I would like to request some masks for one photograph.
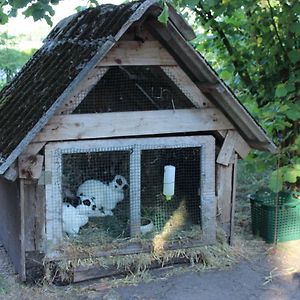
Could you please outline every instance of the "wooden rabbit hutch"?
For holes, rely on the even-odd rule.
[[[61,21],[48,36],[43,45],[10,84],[0,92],[0,204],[0,237],[17,270],[24,280],[39,276],[38,271],[45,261],[58,261],[67,256],[66,247],[86,248],[80,255],[100,257],[150,252],[158,235],[166,237],[161,249],[175,249],[215,243],[217,222],[227,234],[228,242],[232,241],[235,191],[236,164],[238,158],[244,158],[252,148],[274,152],[274,144],[202,57],[187,43],[195,37],[193,31],[171,7],[168,25],[163,25],[156,20],[162,9],[154,0],[119,5],[103,5],[80,12]],[[71,270],[74,281],[105,275],[85,268]]]

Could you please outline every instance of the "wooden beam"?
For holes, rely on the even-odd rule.
[[[230,235],[230,226],[232,207],[231,209],[232,186],[232,172],[233,168],[232,164],[225,166],[217,164],[217,179],[216,177],[217,185],[217,218],[221,226],[226,233],[229,238]]]
[[[41,175],[43,167],[44,157],[43,155],[28,155],[30,156],[25,155],[21,155],[19,158],[18,162],[19,170],[19,178],[28,179],[39,179]]]
[[[171,67],[162,67],[162,69],[168,77],[172,80],[194,105],[198,108],[213,107],[212,103],[208,100],[208,99],[201,91],[184,71],[178,66],[175,66]]]
[[[45,192],[44,187],[38,186],[36,181],[32,180],[24,180],[23,183],[24,206],[24,233],[25,237],[24,246],[25,251],[42,251],[44,239],[45,223]]]
[[[244,139],[238,134],[238,135],[236,139],[234,147],[239,156],[243,159],[244,158],[248,155],[251,150],[252,149]]]
[[[229,163],[232,156],[234,152],[234,147],[236,142],[237,136],[238,135],[236,131],[230,130],[229,130],[226,136],[223,144],[217,158],[217,163],[220,164],[227,166],[228,166]]]
[[[176,28],[187,41],[190,41],[196,38],[196,35],[192,28],[186,21],[184,17],[180,15],[180,13],[175,10],[175,9],[172,5],[168,5],[169,9],[169,13],[171,22],[173,23]]]
[[[37,142],[36,143],[34,139],[33,142],[28,145],[22,154],[23,155],[29,156],[33,155],[37,155],[42,148],[44,147],[45,143],[46,142],[40,142],[42,143]]]
[[[16,166],[14,162],[13,166],[12,164],[3,175],[4,178],[10,181],[15,181],[18,177],[18,171]]]
[[[172,5],[168,4],[169,10],[169,19],[168,21],[172,23],[172,24],[178,31],[185,40],[190,41],[196,38],[196,37],[195,33],[192,28],[186,21],[184,17],[177,11],[175,9]],[[162,11],[161,7],[157,5],[157,6],[151,8],[151,15],[155,17],[156,18],[160,15]]]
[[[64,140],[91,139],[113,137],[148,135],[175,133],[186,132],[211,131],[215,130],[232,129],[232,125],[217,108],[208,108],[206,109],[189,109],[152,111],[124,112],[93,114],[77,114],[53,117],[38,135],[35,140],[40,142]]]
[[[229,241],[232,246],[234,243],[234,218],[235,212],[236,194],[236,186],[237,172],[237,168],[238,158],[236,154],[234,158],[232,177],[232,191],[231,204],[231,208],[230,227],[230,237]]]
[[[233,130],[229,130],[226,135],[225,138],[224,142],[217,158],[217,163],[220,164],[227,166],[230,162],[232,156],[233,156],[235,150],[238,153],[241,158],[245,158],[247,155],[251,150],[250,146],[245,142],[243,138],[239,135],[237,131]]]
[[[147,41],[143,42],[135,41],[120,41],[114,46],[102,60],[98,66],[104,67],[111,66],[118,66],[120,65],[125,66],[127,65],[132,66],[137,66],[142,65],[146,66],[153,65],[178,65],[174,59],[164,47],[157,41]]]

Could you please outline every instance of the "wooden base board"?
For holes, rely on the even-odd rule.
[[[34,251],[28,252],[26,254],[26,282],[33,283],[41,281],[47,272],[49,281],[50,278],[54,284],[63,285],[80,282],[88,280],[127,274],[137,271],[136,266],[132,265],[127,268],[119,268],[115,265],[109,265],[104,267],[97,264],[97,258],[112,256],[123,256],[135,254],[141,254],[150,253],[151,249],[148,247],[139,247],[135,244],[130,247],[106,252],[100,251],[93,257],[96,263],[87,265],[74,267],[70,264],[67,271],[61,271],[59,266],[61,262],[65,262],[73,259],[70,257],[62,256],[50,259],[42,253]],[[159,260],[154,261],[146,267],[148,269],[159,268],[175,264],[190,263],[183,251],[181,256],[170,258],[166,263]],[[196,240],[186,245],[174,244],[170,244],[166,246],[165,250],[182,250],[207,245],[210,245],[200,240]],[[91,260],[91,257],[83,257],[76,257],[82,261],[86,258]]]
[[[102,267],[98,266],[86,266],[84,267],[78,267],[74,269],[72,281],[74,283],[85,281],[93,279],[105,278],[105,277],[125,275],[130,274],[137,270],[125,270],[119,269],[115,266]],[[146,268],[149,269],[162,268],[172,265],[183,264],[190,264],[189,260],[184,256],[182,257],[178,257],[171,259],[165,263],[158,262],[154,262]]]

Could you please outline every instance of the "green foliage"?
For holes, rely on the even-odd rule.
[[[27,17],[32,17],[36,21],[41,19],[45,19],[48,24],[52,26],[51,18],[54,14],[53,4],[54,5],[58,4],[61,0],[0,0],[0,24],[4,24],[7,23],[10,17],[15,17],[20,9],[24,12],[21,12]]]
[[[27,51],[21,51],[16,49],[16,44],[21,40],[21,36],[17,37],[8,35],[5,32],[0,35],[0,89],[13,78],[16,74],[28,60],[32,55],[35,49],[30,49]]]
[[[15,17],[21,9],[23,14],[27,17],[32,17],[35,21],[43,19],[51,26],[53,25],[51,18],[55,13],[53,6],[58,4],[61,0],[0,0],[0,24],[4,24],[7,23],[10,17]],[[78,11],[88,8],[86,7],[91,7],[99,5],[98,0],[88,0],[86,6],[80,6],[75,9]],[[70,4],[72,2],[69,0]]]
[[[96,0],[89,0],[88,2],[87,0],[87,5],[83,6],[78,6],[74,9],[78,12],[82,11],[90,7],[94,7],[99,5],[98,1]]]
[[[253,1],[249,0],[173,0],[172,3],[177,9],[182,11],[193,23],[194,28],[198,36],[192,43],[198,51],[202,53],[212,66],[216,69],[220,76],[235,92],[245,106],[262,125],[279,147],[279,152],[275,155],[259,152],[253,152],[247,160],[252,167],[262,172],[267,168],[275,170],[270,176],[270,188],[277,191],[287,187],[294,188],[299,187],[300,179],[299,168],[300,148],[299,128],[300,110],[300,2],[295,0],[288,1],[270,0]]]
[[[163,9],[161,13],[158,17],[158,21],[159,21],[164,24],[167,24],[169,16],[169,8],[166,2],[164,0],[162,4],[163,5]]]

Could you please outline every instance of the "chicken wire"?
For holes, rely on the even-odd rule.
[[[141,176],[141,213],[142,219],[151,220],[154,225],[154,231],[157,233],[165,231],[175,231],[169,234],[174,235],[180,231],[188,230],[197,227],[200,231],[201,223],[200,192],[200,159],[201,151],[200,147],[192,147],[188,148],[179,148],[143,150],[141,154],[141,163],[142,169]],[[170,165],[175,167],[175,189],[174,194],[170,200],[163,194],[164,172],[164,167]]]
[[[81,141],[55,144],[46,148],[46,156],[52,158],[46,160],[46,170],[51,170],[51,183],[47,189],[47,206],[46,210],[47,220],[46,230],[47,240],[59,245],[62,238],[66,237],[70,241],[85,247],[93,246],[108,249],[112,247],[118,248],[132,238],[138,236],[152,243],[156,240],[171,243],[186,240],[201,239],[203,226],[207,223],[200,205],[208,205],[213,199],[206,203],[211,195],[206,191],[214,187],[214,182],[207,182],[203,185],[205,178],[204,173],[209,174],[208,166],[213,166],[214,158],[204,159],[208,155],[207,148],[214,146],[212,137],[169,137],[167,138],[127,139],[99,141]],[[175,190],[171,198],[165,196],[163,192],[164,178],[164,168],[171,165],[176,169],[175,176]],[[110,200],[115,199],[109,208],[104,200],[96,200],[100,185],[105,190],[103,198]],[[112,183],[118,186],[126,185],[126,189],[122,189],[121,198],[117,197],[111,189]],[[86,215],[75,222],[74,229],[69,229],[75,210]],[[79,204],[83,206],[78,209]]]
[[[186,148],[149,149],[142,150],[135,158],[130,151],[110,151],[83,153],[66,153],[62,155],[62,195],[63,207],[62,214],[63,230],[66,235],[79,238],[86,243],[95,242],[100,239],[121,239],[129,237],[133,233],[141,231],[142,238],[150,239],[167,229],[173,231],[171,237],[181,232],[196,228],[201,229],[200,187],[200,167],[201,147],[188,147]],[[170,200],[163,194],[164,174],[164,167],[168,165],[174,166],[176,170],[174,194]],[[130,195],[129,190],[131,174],[137,173],[140,178],[138,196],[139,201],[130,201]],[[135,210],[135,215],[130,213]]]
[[[70,236],[79,235],[84,237],[87,242],[91,239],[95,241],[97,236],[119,238],[128,237],[130,232],[129,213],[130,204],[129,199],[129,161],[130,151],[102,151],[104,152],[84,153],[71,153],[62,155],[62,184],[63,210],[62,212],[63,232]]]
[[[137,67],[133,66],[127,67],[116,66],[109,69],[101,79],[88,94],[84,100],[80,103],[74,112],[78,114],[83,113],[101,113],[110,112],[135,111],[174,109],[193,108],[194,106],[184,94],[168,76],[164,73],[160,67],[156,66],[141,66]]]

